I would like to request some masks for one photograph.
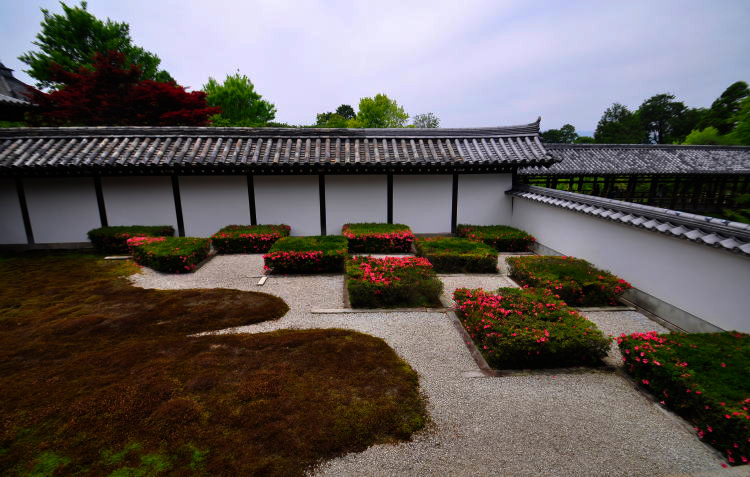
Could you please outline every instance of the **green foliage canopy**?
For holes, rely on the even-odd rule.
[[[166,71],[158,69],[161,61],[156,55],[133,44],[127,23],[100,20],[87,11],[87,2],[82,1],[80,6],[69,6],[60,1],[63,10],[62,14],[52,14],[46,9],[41,9],[44,18],[41,24],[42,28],[33,44],[39,47],[39,51],[30,51],[19,56],[19,60],[28,65],[29,69],[25,71],[37,81],[36,85],[40,88],[58,88],[63,85],[53,80],[53,64],[57,64],[65,71],[73,73],[78,71],[81,66],[93,70],[94,56],[96,52],[105,54],[111,51],[119,52],[125,55],[126,62],[138,65],[141,70],[141,79],[148,79],[163,82],[174,82],[173,78]]]
[[[221,107],[222,113],[211,117],[211,125],[215,126],[236,127],[258,127],[265,126],[275,118],[276,109],[274,104],[262,99],[261,95],[255,91],[253,84],[247,76],[238,73],[227,76],[222,84],[210,76],[208,82],[201,87],[207,95],[206,100],[209,106]]]
[[[750,95],[741,102],[739,110],[736,115],[731,118],[735,128],[728,135],[734,144],[750,146]]]
[[[675,100],[675,95],[667,93],[661,93],[653,96],[644,101],[639,108],[638,111],[641,120],[649,136],[650,141],[657,144],[670,144],[679,135],[684,125],[680,124],[679,120],[685,113],[687,109],[684,103]]]
[[[540,139],[546,143],[573,143],[578,137],[574,126],[570,124],[565,124],[559,129],[550,129],[540,133]]]
[[[440,125],[440,120],[438,116],[431,112],[427,112],[429,113],[415,115],[413,122],[413,126],[417,128],[438,128]]]
[[[646,142],[647,133],[641,123],[639,114],[631,112],[627,107],[622,104],[615,102],[613,105],[606,109],[598,123],[594,134],[594,138],[597,143],[612,143],[617,144],[640,143]]]
[[[698,125],[698,129],[704,129],[710,126],[715,128],[722,135],[728,134],[734,127],[734,118],[739,112],[742,106],[743,100],[750,96],[750,89],[745,81],[737,81],[731,85],[715,100]]]
[[[352,106],[347,104],[342,104],[336,109],[335,113],[343,118],[343,119],[348,120],[354,119],[357,116]]]
[[[386,94],[377,94],[374,98],[366,97],[361,99],[359,105],[359,111],[355,119],[349,127],[374,128],[399,128],[404,126],[409,117],[403,107],[399,106],[395,100],[391,100]]]

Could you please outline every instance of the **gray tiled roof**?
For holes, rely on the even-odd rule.
[[[746,255],[750,255],[750,225],[677,211],[638,204],[527,185],[518,185],[508,194],[521,198],[590,215],[623,224],[647,230]]]
[[[750,173],[750,147],[714,146],[641,145],[595,144],[548,144],[544,146],[559,162],[548,168],[532,167],[525,168],[519,173],[527,175],[633,174],[715,174]]]
[[[166,171],[199,172],[288,171],[304,171],[366,172],[377,168],[393,170],[489,170],[508,169],[515,166],[544,165],[554,162],[538,138],[539,122],[528,125],[477,129],[359,129],[138,127],[26,128],[0,129],[0,173],[81,173],[95,171],[114,173],[162,173]]]
[[[0,103],[8,104],[16,106],[28,106],[32,104],[25,100],[12,97],[4,95],[0,93]]]
[[[12,69],[5,67],[0,61],[0,103],[19,105],[27,105],[32,104],[27,100],[27,95],[34,89],[14,77],[12,73]]]

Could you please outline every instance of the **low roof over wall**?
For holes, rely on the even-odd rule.
[[[750,256],[750,224],[746,224],[683,212],[569,192],[527,185],[517,185],[509,194],[513,196],[589,215],[618,223],[643,229]]]
[[[548,151],[558,162],[549,168],[529,167],[518,172],[525,175],[587,175],[630,174],[750,174],[750,147],[714,146],[641,145],[595,144],[544,144]]]
[[[539,140],[539,121],[527,125],[476,129],[330,129],[306,128],[115,127],[43,128],[16,128],[0,129],[0,174],[160,174],[176,172],[186,174],[291,173],[452,172],[478,172],[509,171],[516,167],[549,165],[554,161]]]

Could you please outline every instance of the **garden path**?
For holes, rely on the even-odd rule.
[[[551,475],[665,475],[720,470],[721,458],[697,439],[686,423],[643,396],[634,385],[613,372],[599,371],[532,373],[501,377],[483,377],[447,314],[438,312],[409,312],[312,314],[312,308],[342,308],[343,277],[339,276],[270,277],[263,287],[256,286],[263,269],[258,255],[218,256],[192,275],[166,276],[147,269],[131,278],[138,287],[172,289],[214,287],[266,292],[282,297],[290,306],[289,313],[277,321],[230,329],[225,333],[255,333],[283,329],[322,328],[346,328],[381,337],[420,374],[420,385],[428,401],[432,425],[406,443],[377,446],[324,463],[316,472],[321,475]],[[664,329],[634,311],[584,313],[610,334]],[[465,276],[465,287],[487,279],[502,282],[506,276]],[[458,285],[462,276],[442,277],[448,289]]]

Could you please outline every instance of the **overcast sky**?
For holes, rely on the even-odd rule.
[[[616,101],[634,108],[653,93],[672,92],[689,106],[708,106],[732,81],[750,81],[750,0],[676,1],[471,1],[361,1],[89,0],[89,10],[97,17],[129,22],[134,43],[160,56],[163,67],[181,84],[198,90],[210,75],[219,79],[238,69],[251,78],[260,94],[277,105],[277,120],[294,124],[311,124],[318,112],[331,111],[344,102],[356,108],[360,98],[383,92],[400,103],[410,115],[432,111],[439,116],[443,127],[497,126],[532,122],[542,115],[542,129],[556,128],[569,121],[580,131],[593,131],[604,109]],[[30,49],[42,18],[40,7],[61,11],[56,0],[0,0],[0,60],[25,82],[33,83],[16,57]]]

